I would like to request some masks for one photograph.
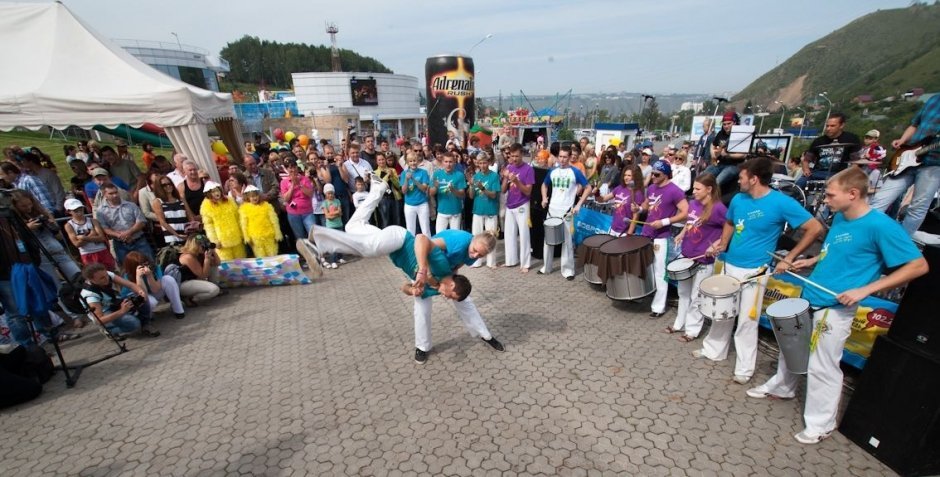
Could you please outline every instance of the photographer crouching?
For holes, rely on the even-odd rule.
[[[217,285],[221,260],[216,251],[216,246],[204,234],[189,235],[184,244],[180,249],[179,262],[181,280],[179,291],[187,306],[193,307],[220,294],[221,288]]]
[[[158,337],[161,333],[153,327],[151,310],[146,291],[135,283],[129,281],[107,270],[103,264],[97,263],[91,263],[85,267],[82,273],[85,280],[85,286],[81,292],[81,296],[99,323],[118,339],[124,338],[133,333],[139,331],[141,336],[148,337]],[[126,296],[120,296],[118,291],[121,286],[131,290],[136,294]]]

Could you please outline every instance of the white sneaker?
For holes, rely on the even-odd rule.
[[[751,377],[747,376],[740,375],[736,375],[732,378],[734,382],[740,384],[747,384],[751,379]]]
[[[811,445],[816,444],[825,439],[830,437],[831,433],[818,434],[814,434],[808,433],[804,428],[804,430],[795,435],[794,434],[794,439],[803,444]]]
[[[319,257],[315,247],[312,243],[304,239],[298,239],[295,244],[298,253],[303,256],[308,266],[307,270],[305,272],[308,277],[312,280],[323,275],[323,270],[320,264]]]
[[[339,264],[345,264],[348,262],[344,259],[340,258],[338,261]]]
[[[338,268],[338,264],[334,262],[330,264],[330,268],[332,269],[336,269]]]
[[[759,386],[747,390],[746,395],[752,398],[759,399],[764,399],[770,397],[769,393],[763,390],[761,386]]]
[[[705,358],[705,355],[703,350],[702,349],[698,349],[691,352],[692,356],[697,359]]]

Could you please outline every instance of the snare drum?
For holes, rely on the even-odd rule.
[[[639,236],[626,236],[609,241],[602,245],[599,250],[601,257],[598,269],[598,277],[606,283],[606,293],[609,298],[617,300],[637,300],[655,292],[654,271],[654,255],[652,242],[650,238]]]
[[[686,280],[692,278],[699,268],[701,264],[689,258],[681,257],[667,263],[666,270],[667,275],[671,280],[678,281]]]
[[[564,222],[563,218],[551,217],[544,220],[544,244],[555,246],[563,244],[565,237],[564,226]]]
[[[602,245],[617,238],[607,234],[596,234],[588,237],[583,240],[577,251],[577,265],[583,265],[583,278],[589,283],[600,285],[605,284],[598,274],[598,264],[601,258],[599,250]]]
[[[775,337],[789,371],[796,374],[806,374],[810,351],[810,340],[812,333],[813,325],[809,302],[800,298],[787,298],[776,302],[766,308],[766,312],[770,320]]]
[[[704,316],[716,321],[734,320],[738,315],[741,285],[738,279],[725,275],[717,275],[703,279],[699,291],[701,299],[700,310]]]

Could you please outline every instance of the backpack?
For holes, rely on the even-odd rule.
[[[70,279],[62,282],[58,292],[59,301],[67,312],[77,315],[83,315],[88,312],[81,298],[81,292],[84,286],[84,280],[81,274],[79,273]]]
[[[166,245],[157,251],[155,258],[158,265],[163,268],[165,273],[168,266],[172,264],[179,265],[179,257],[181,254],[181,247],[178,245]]]

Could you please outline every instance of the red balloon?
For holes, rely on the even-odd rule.
[[[274,137],[278,140],[284,140],[284,135],[285,135],[284,131],[280,128],[276,128],[274,131]]]

